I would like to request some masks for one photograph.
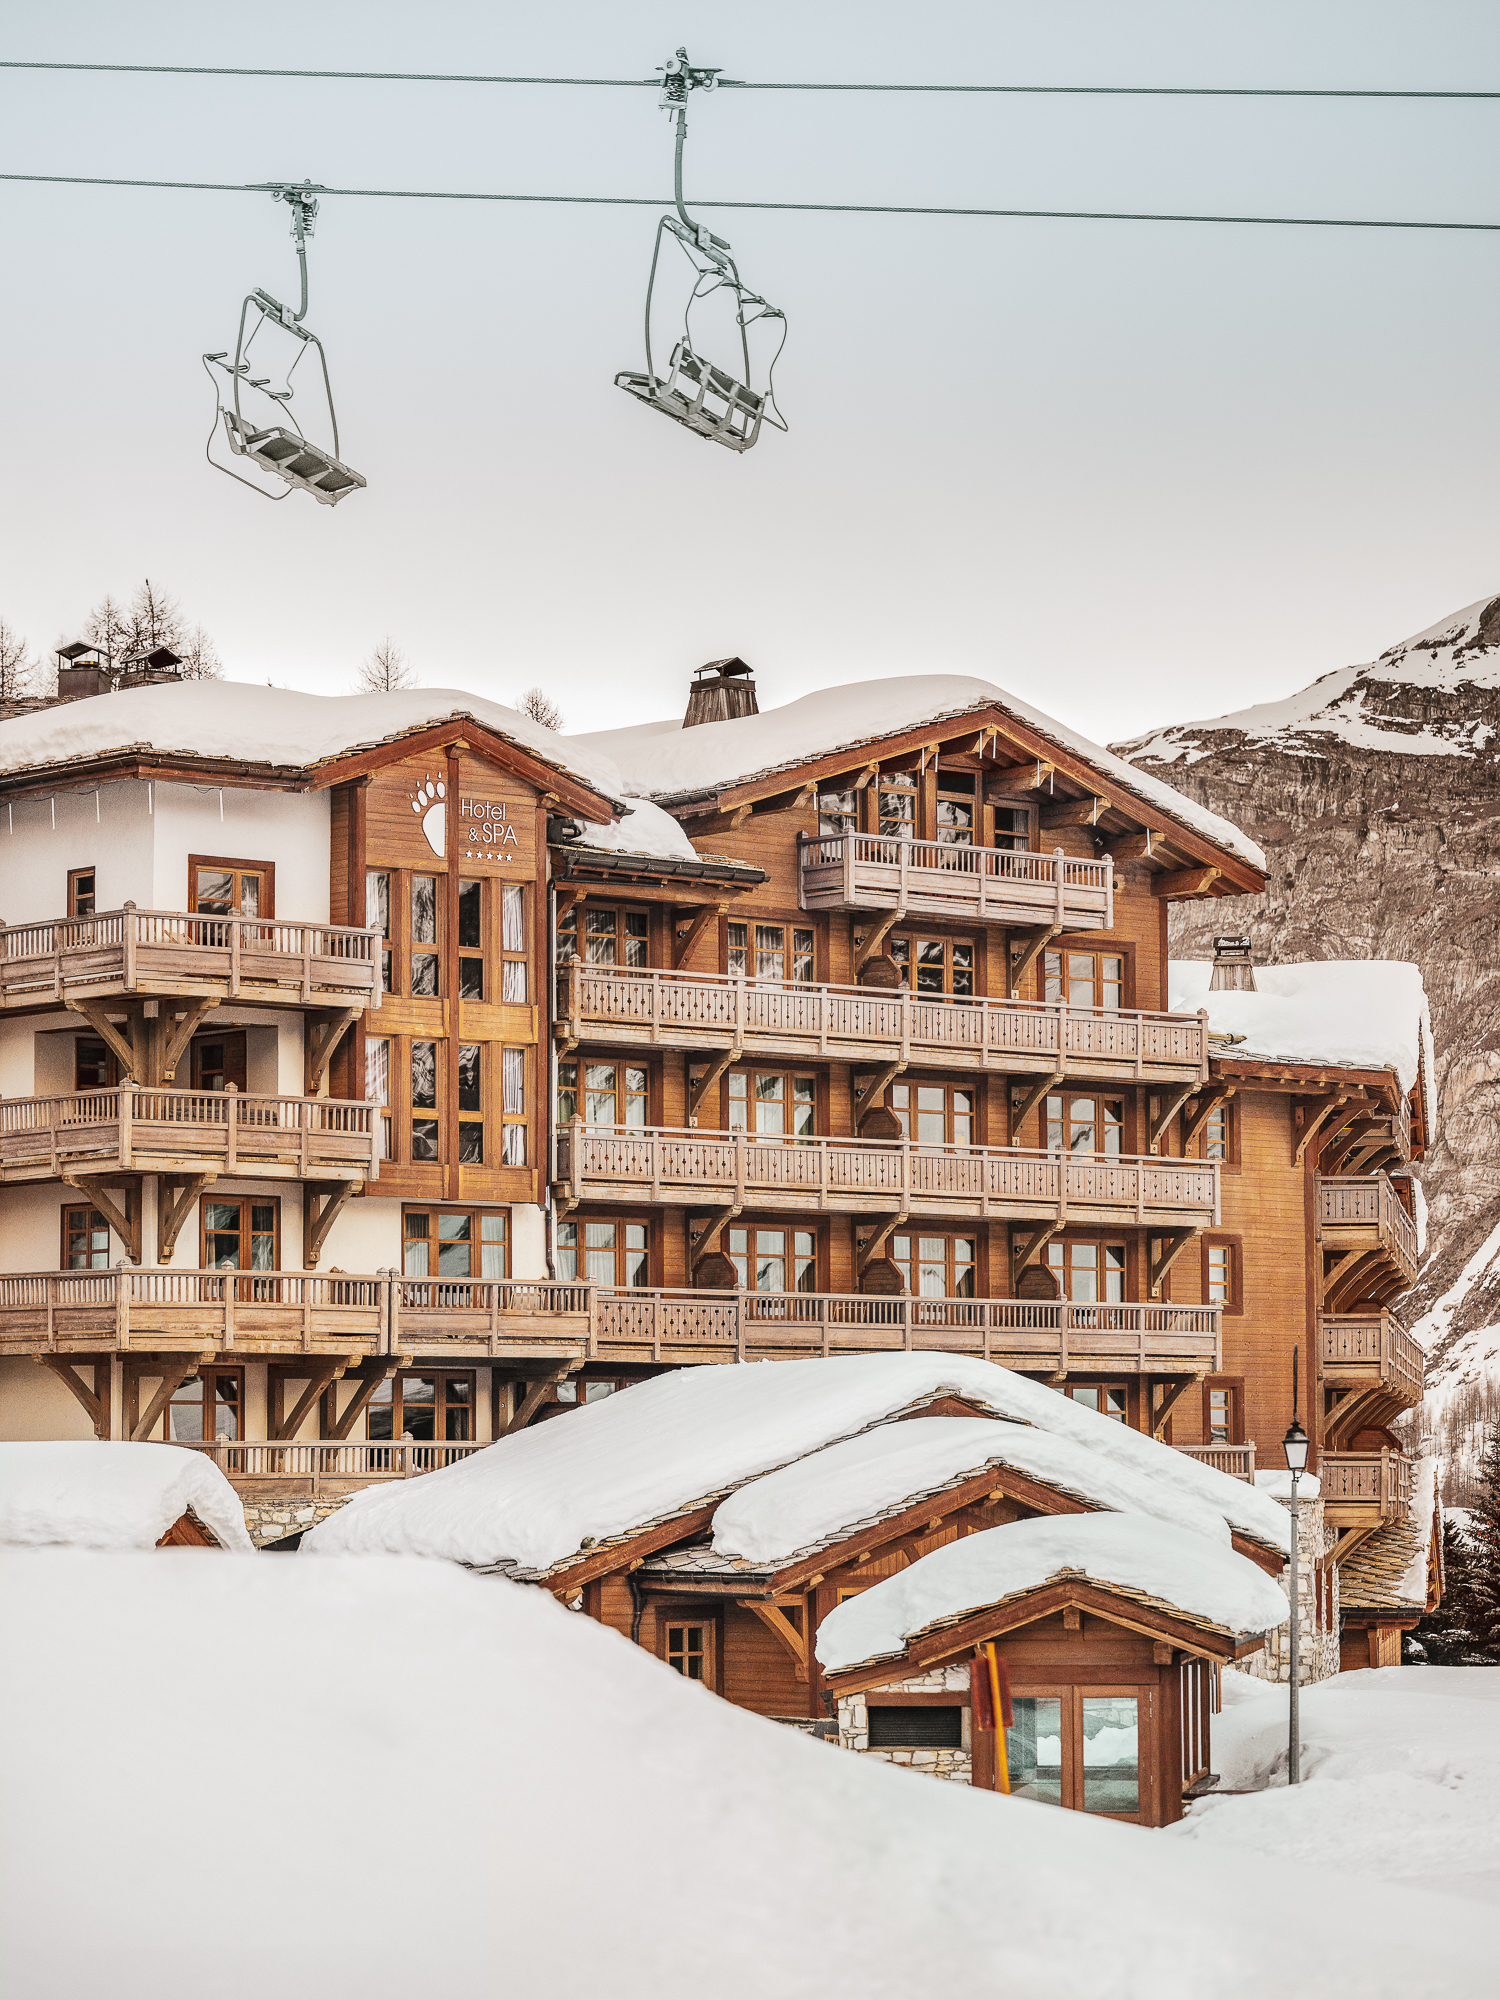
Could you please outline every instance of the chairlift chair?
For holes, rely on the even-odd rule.
[[[282,500],[293,490],[303,490],[330,507],[367,481],[339,458],[338,428],[325,352],[320,338],[303,324],[309,302],[305,241],[312,233],[318,206],[311,183],[300,186],[273,184],[266,190],[290,205],[301,278],[301,303],[297,313],[258,287],[244,299],[233,361],[225,350],[203,354],[203,364],[215,386],[216,414],[205,452],[211,464],[268,499]],[[294,392],[291,378],[311,347],[317,350],[333,443],[330,451],[309,437],[290,408]],[[299,344],[281,388],[271,387],[271,376],[254,376],[249,351],[267,323],[292,336]],[[273,493],[213,458],[211,447],[221,422],[230,451],[284,482],[284,491]],[[253,421],[242,405],[242,390],[249,388],[276,407],[275,416],[287,421]]]
[[[785,432],[788,427],[774,400],[774,369],[787,335],[785,314],[743,284],[728,242],[688,215],[683,202],[682,173],[688,95],[693,88],[714,88],[718,71],[691,67],[683,48],[665,68],[661,104],[676,116],[674,188],[676,215],[663,215],[659,221],[648,282],[645,312],[646,369],[619,372],[615,384],[694,432],[739,453],[756,444],[764,421]],[[656,374],[652,347],[651,312],[663,240],[669,236],[679,245],[693,270],[693,284],[684,309],[682,333],[675,343],[665,378]],[[722,291],[730,295],[740,339],[743,380],[699,353],[692,343],[692,307]],[[783,335],[770,364],[764,393],[750,388],[749,328],[760,320],[781,320]]]

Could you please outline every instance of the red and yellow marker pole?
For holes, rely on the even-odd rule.
[[[1014,1726],[1014,1710],[1007,1663],[999,1658],[992,1642],[979,1648],[976,1653],[971,1681],[975,1698],[973,1719],[975,1727],[992,1729],[995,1734],[998,1789],[1009,1796],[1011,1790],[1005,1736],[1005,1730]]]

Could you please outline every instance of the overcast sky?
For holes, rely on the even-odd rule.
[[[732,652],[753,663],[764,705],[855,678],[944,670],[987,676],[1100,738],[1278,696],[1499,589],[1500,235],[718,213],[748,281],[790,317],[778,388],[792,428],[741,457],[696,439],[614,389],[615,371],[638,365],[653,211],[325,198],[313,245],[310,323],[326,340],[346,458],[370,484],[334,510],[296,494],[273,508],[207,468],[202,451],[214,409],[199,353],[230,346],[245,291],[296,292],[286,212],[266,196],[0,185],[5,310],[0,319],[0,611],[43,649],[74,632],[98,595],[158,580],[216,637],[230,675],[337,693],[387,632],[431,685],[462,685],[503,700],[541,681],[579,729],[679,713],[693,665]],[[747,79],[1500,87],[1500,11],[1491,4],[1033,4],[681,5],[320,4],[281,9],[9,0],[5,57],[645,76],[684,39],[693,58]],[[1500,104],[1195,102],[739,92],[695,101],[688,139],[688,196],[1500,220]],[[0,74],[0,170],[224,181],[668,196],[671,128],[650,91]]]

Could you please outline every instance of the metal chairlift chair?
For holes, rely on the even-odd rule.
[[[301,278],[301,303],[297,313],[258,287],[244,299],[233,362],[226,350],[204,354],[203,364],[215,386],[216,414],[206,449],[209,463],[268,499],[282,500],[293,490],[305,491],[322,504],[331,505],[368,482],[339,458],[338,429],[324,349],[318,337],[303,324],[309,302],[305,240],[312,235],[318,204],[311,183],[301,185],[271,184],[266,191],[290,205]],[[333,443],[331,452],[308,436],[289,407],[294,392],[291,378],[311,347],[317,349]],[[248,354],[267,323],[278,328],[300,343],[281,388],[272,388],[270,376],[254,376]],[[213,458],[211,447],[221,422],[230,451],[284,482],[284,491],[273,493]],[[253,422],[242,407],[242,389],[256,390],[286,421]],[[227,395],[221,377],[227,378],[231,393]]]
[[[774,369],[787,335],[785,314],[743,285],[728,242],[691,218],[683,204],[682,173],[688,95],[693,88],[714,88],[718,71],[691,67],[683,48],[665,68],[661,106],[676,114],[674,191],[677,216],[663,215],[659,221],[648,282],[645,313],[646,370],[618,372],[615,384],[697,434],[741,453],[758,441],[763,421],[785,431],[788,427],[774,401]],[[652,349],[651,312],[663,238],[675,239],[694,271],[693,283],[684,311],[682,333],[674,346],[666,377],[656,375]],[[692,346],[691,321],[693,306],[721,291],[730,293],[740,339],[743,380],[707,359]],[[782,322],[782,337],[769,366],[765,393],[752,390],[748,329],[759,321],[771,318]]]

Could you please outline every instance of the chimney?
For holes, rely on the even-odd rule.
[[[737,656],[708,663],[695,670],[683,727],[688,728],[701,724],[758,714],[758,706],[752,670]]]
[[[1251,953],[1251,938],[1247,935],[1219,935],[1212,938],[1215,956],[1209,991],[1244,991],[1253,992],[1257,990]]]
[[[123,657],[118,666],[108,651],[79,641],[57,649],[57,701],[64,701],[90,697],[120,689],[180,681],[181,658],[164,645]]]

